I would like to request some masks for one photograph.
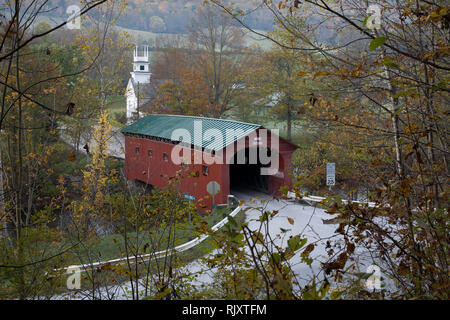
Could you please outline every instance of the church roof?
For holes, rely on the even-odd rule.
[[[139,83],[139,90],[140,94],[139,105],[141,106],[146,103],[148,102],[155,97],[156,92],[155,91],[154,85],[150,83]],[[130,78],[129,82],[130,81],[132,86],[135,93],[136,96],[137,94],[137,89],[138,83],[131,78]]]
[[[128,126],[122,128],[121,132],[125,134],[138,134],[153,137],[157,137],[167,139],[174,141],[171,136],[176,129],[185,129],[191,135],[191,141],[183,141],[192,145],[217,151],[222,149],[232,143],[249,134],[257,129],[263,127],[260,125],[230,120],[192,116],[151,114],[145,117]],[[202,138],[208,129],[214,129],[219,131],[224,139],[215,139],[214,137],[206,141]],[[202,133],[202,137],[196,137],[194,134],[194,125],[198,128],[201,124]],[[227,134],[227,130],[233,130],[234,135]],[[181,138],[175,141],[182,141]]]

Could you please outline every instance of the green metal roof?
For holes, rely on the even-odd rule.
[[[190,116],[153,114],[145,117],[128,126],[122,128],[121,132],[125,134],[138,134],[185,142],[192,145],[217,151],[258,129],[262,125],[253,124],[230,120]],[[172,135],[176,129],[185,129],[190,135],[192,141],[185,141],[181,138],[173,138]],[[215,137],[220,131],[221,138],[216,139]],[[200,126],[202,130],[202,136],[198,134]],[[194,133],[194,126],[196,129],[197,137]],[[214,130],[207,132],[210,129]],[[231,131],[235,134],[230,134]],[[205,131],[207,134],[205,137]]]

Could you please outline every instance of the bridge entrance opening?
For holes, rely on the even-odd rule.
[[[262,164],[259,158],[259,150],[255,148],[246,148],[234,154],[234,160],[232,164],[230,164],[230,190],[235,189],[245,189],[254,190],[266,193],[269,193],[269,182],[268,175],[261,175],[261,168],[270,166],[270,163],[266,165]],[[250,152],[257,152],[257,157],[250,155]],[[270,157],[270,150],[264,150]]]

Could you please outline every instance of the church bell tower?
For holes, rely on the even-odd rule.
[[[135,83],[146,84],[150,82],[151,73],[149,69],[149,63],[148,46],[143,46],[142,52],[139,51],[139,47],[137,45],[134,50],[133,70],[131,73],[132,78]]]

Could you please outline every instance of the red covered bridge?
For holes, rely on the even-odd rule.
[[[274,195],[279,195],[281,186],[292,187],[291,172],[291,157],[297,146],[259,125],[229,120],[188,116],[166,115],[149,115],[126,127],[121,130],[125,137],[125,172],[128,180],[138,180],[152,186],[163,187],[167,185],[168,179],[175,176],[181,170],[183,176],[178,186],[179,192],[185,195],[193,196],[200,208],[212,209],[212,198],[207,191],[207,184],[215,180],[220,186],[220,191],[214,198],[216,204],[226,203],[230,190],[239,187],[255,189]]]

